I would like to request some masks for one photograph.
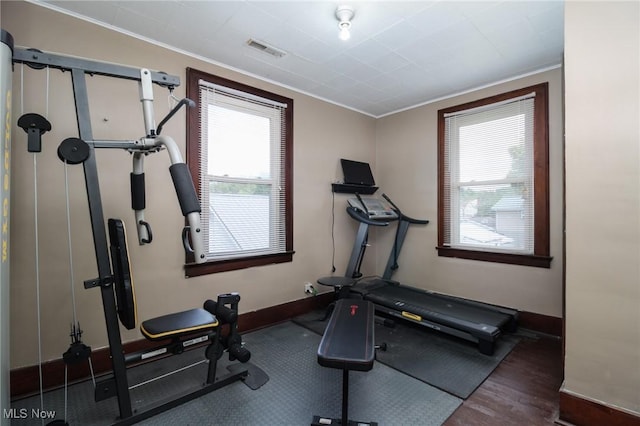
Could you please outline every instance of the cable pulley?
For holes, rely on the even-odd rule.
[[[24,49],[31,54],[32,59],[37,59],[44,53],[40,50],[35,48],[26,48],[28,49]],[[25,62],[27,66],[28,66],[33,69],[37,70],[41,70],[46,68],[47,66],[44,64],[39,63],[35,62]]]
[[[83,331],[80,329],[79,324],[72,324],[70,335],[72,342],[68,350],[63,355],[64,364],[76,364],[82,361],[90,360],[91,352],[91,348],[82,342],[81,338]]]
[[[70,137],[62,141],[58,148],[57,153],[60,160],[69,164],[73,165],[82,163],[88,159],[90,154],[90,146],[82,139]]]
[[[22,115],[18,120],[17,125],[23,129],[28,135],[28,152],[41,152],[41,135],[52,129],[51,124],[44,116],[34,113],[28,113]]]

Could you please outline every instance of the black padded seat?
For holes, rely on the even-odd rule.
[[[215,328],[220,324],[215,316],[206,310],[199,308],[189,310],[166,315],[150,319],[143,322],[140,326],[140,330],[145,337],[150,340],[160,340],[170,338],[174,338],[193,333],[201,333]]]
[[[374,330],[374,305],[369,301],[354,299],[341,299],[336,302],[334,311],[326,328],[317,352],[318,363],[325,367],[348,370],[367,371],[372,369],[375,357]]]
[[[341,299],[336,302],[334,311],[328,323],[318,349],[317,354],[318,363],[325,367],[343,369],[343,384],[342,415],[340,419],[314,416],[311,425],[316,426],[336,425],[349,426],[378,426],[377,422],[360,422],[349,420],[348,411],[349,383],[349,370],[368,371],[373,368],[375,357],[374,330],[374,323],[375,308],[372,302],[359,299]]]

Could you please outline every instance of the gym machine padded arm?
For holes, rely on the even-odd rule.
[[[165,147],[169,155],[171,164],[169,169],[183,216],[187,219],[188,224],[182,231],[183,244],[186,251],[193,254],[195,263],[202,263],[206,261],[200,216],[201,208],[188,166],[184,162],[177,144],[171,137],[164,135],[158,135],[151,139],[155,148]],[[133,158],[133,170],[131,178],[132,207],[135,212],[139,244],[145,244],[151,242],[151,232],[149,224],[144,219],[145,197],[143,163],[145,155],[141,152],[135,152]]]
[[[188,167],[184,161],[177,145],[171,137],[163,135],[157,135],[153,140],[153,145],[157,147],[165,146],[170,157],[171,165],[169,169],[183,216],[187,219],[188,225],[182,231],[183,244],[186,251],[193,254],[195,263],[202,263],[206,261],[200,218],[201,206]],[[131,175],[131,187],[132,207],[135,212],[139,244],[151,243],[152,238],[150,226],[144,219],[145,197],[145,181],[143,165],[144,154],[140,152],[135,152],[133,158],[133,171]]]
[[[194,261],[197,263],[202,263],[206,261],[202,231],[200,220],[200,205],[193,182],[187,165],[183,162],[182,157],[175,141],[170,137],[163,135],[158,135],[155,139],[157,144],[165,146],[169,154],[172,165],[170,171],[181,208],[183,216],[187,219],[188,225],[183,230],[183,244],[186,251],[194,254]],[[191,240],[190,245],[187,236],[188,233]]]

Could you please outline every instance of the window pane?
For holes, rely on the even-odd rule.
[[[258,178],[267,179],[271,178],[270,165],[270,120],[264,117],[214,105],[209,105],[208,140],[208,174],[216,176],[227,176],[241,178]]]
[[[253,251],[268,249],[270,245],[271,185],[218,182],[211,182],[209,198],[209,249],[211,253],[217,254]]]

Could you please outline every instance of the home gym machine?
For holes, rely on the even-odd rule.
[[[238,304],[240,297],[236,294],[221,295],[216,302],[207,301],[202,309],[193,309],[144,321],[141,326],[142,336],[151,341],[169,342],[149,351],[124,354],[118,320],[129,329],[136,325],[135,295],[123,224],[120,220],[109,219],[109,247],[100,191],[95,152],[96,148],[114,148],[127,150],[133,157],[133,171],[131,175],[131,192],[139,243],[148,245],[152,240],[151,226],[144,219],[145,202],[143,160],[146,155],[166,150],[171,160],[170,172],[182,212],[188,224],[182,231],[183,246],[197,264],[206,261],[200,223],[200,206],[188,167],[183,161],[178,147],[172,138],[161,134],[162,127],[182,106],[194,104],[189,99],[182,99],[156,127],[153,109],[153,83],[171,90],[180,84],[179,78],[159,72],[40,52],[36,50],[16,48],[13,53],[13,63],[22,63],[35,69],[52,68],[71,73],[79,137],[66,138],[58,147],[58,158],[67,164],[82,164],[88,201],[98,277],[84,281],[84,288],[100,288],[113,373],[95,385],[96,400],[117,397],[119,412],[118,424],[132,424],[174,407],[238,380],[255,389],[269,379],[256,367],[249,364],[228,367],[229,373],[217,377],[216,363],[226,349],[231,361],[247,362],[251,354],[243,347],[237,328]],[[168,401],[133,410],[126,368],[128,364],[170,354],[180,354],[185,348],[208,341],[210,345],[205,352],[209,365],[204,384],[199,385],[196,390]],[[87,74],[138,81],[146,134],[138,140],[118,141],[93,139],[86,79]],[[41,135],[52,127],[47,120],[37,114],[24,114],[18,123],[28,134],[28,150],[39,153]],[[81,343],[78,335],[76,340],[64,356],[65,362],[72,362],[90,357],[90,349]],[[227,336],[222,336],[221,325],[229,324]]]
[[[429,220],[420,220],[406,216],[384,193],[382,196],[388,204],[377,198],[364,198],[355,193],[357,198],[349,200],[347,211],[351,217],[360,223],[345,276],[355,281],[362,277],[360,267],[366,250],[369,225],[388,225],[389,221],[398,221],[393,245],[382,278],[365,279],[358,281],[356,285],[350,286],[349,290],[374,303],[377,312],[419,324],[478,344],[479,352],[488,355],[493,355],[495,343],[503,331],[515,331],[517,324],[517,311],[492,305],[440,294],[404,285],[392,280],[392,276],[398,268],[398,259],[410,225],[427,225]]]

